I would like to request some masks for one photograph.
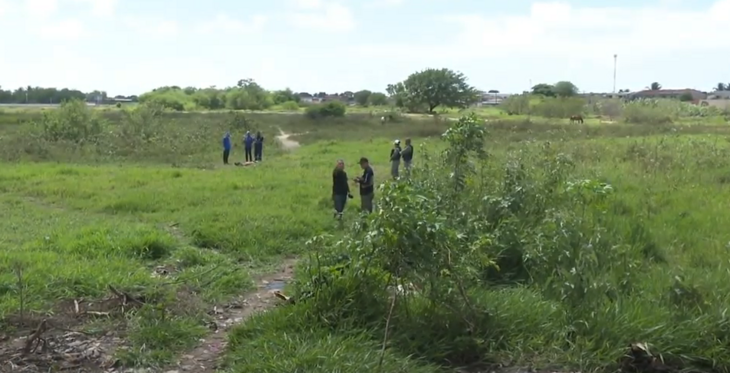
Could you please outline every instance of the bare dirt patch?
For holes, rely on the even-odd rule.
[[[198,347],[182,355],[175,365],[164,371],[168,373],[185,372],[195,372],[204,373],[215,372],[221,355],[226,349],[228,331],[233,327],[244,322],[257,312],[263,312],[280,303],[276,293],[281,291],[286,283],[292,279],[296,259],[286,259],[278,272],[259,277],[256,281],[257,289],[221,307],[216,307],[209,312],[214,319],[210,326],[213,332],[200,340]]]
[[[291,134],[287,133],[280,129],[279,128],[280,134],[276,136],[276,139],[281,143],[282,147],[286,150],[293,150],[299,147],[300,147],[300,143],[294,140],[289,139],[291,136],[295,136],[295,134]]]

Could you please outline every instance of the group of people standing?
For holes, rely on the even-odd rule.
[[[411,139],[405,139],[405,148],[401,148],[400,144],[400,140],[396,139],[390,153],[391,170],[391,174],[393,178],[398,178],[401,161],[402,159],[406,173],[410,172],[413,155],[413,148],[411,144]]]
[[[345,162],[341,159],[337,161],[333,174],[333,183],[332,196],[334,207],[334,217],[338,219],[342,217],[347,200],[354,198],[350,190],[348,177],[345,171]],[[361,201],[361,211],[367,213],[372,213],[373,209],[374,191],[374,172],[366,157],[360,158],[359,164],[363,171],[363,175],[352,179],[359,187],[359,193]],[[393,149],[390,151],[391,174],[395,180],[399,177],[400,162],[403,161],[406,174],[410,172],[412,164],[413,154],[413,149],[410,139],[405,139],[405,148],[401,149],[400,140],[395,140]]]
[[[263,146],[264,138],[259,130],[254,137],[248,130],[243,139],[243,143],[245,151],[245,162],[258,162],[262,161]],[[229,165],[229,160],[232,144],[231,136],[230,132],[226,132],[222,140],[223,146],[223,162],[225,165]]]

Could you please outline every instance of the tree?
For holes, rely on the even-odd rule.
[[[720,82],[721,83],[718,83],[715,89],[717,91],[725,91],[729,89],[730,87],[726,86],[724,83]]]
[[[554,86],[549,84],[544,83],[540,83],[532,87],[532,94],[545,96],[548,97],[555,97],[555,95]]]
[[[384,93],[378,92],[373,92],[369,97],[369,104],[373,106],[382,106],[387,105],[387,97]]]
[[[372,92],[368,90],[360,90],[362,91],[355,92],[353,96],[356,103],[361,106],[367,106],[369,102],[369,99],[372,94]]]
[[[578,89],[572,82],[566,81],[560,81],[553,86],[553,92],[559,97],[570,97],[574,96],[578,94]]]
[[[286,89],[273,92],[273,100],[275,104],[282,104],[285,102],[293,101],[294,102],[299,102],[301,98],[290,89],[286,87]]]
[[[387,90],[390,95],[396,99],[396,104],[406,108],[411,111],[426,109],[428,113],[433,113],[434,109],[440,106],[464,108],[478,101],[478,91],[467,83],[467,77],[462,73],[444,68],[440,69],[428,69],[411,74],[402,82],[388,86]]]
[[[657,82],[653,82],[649,87],[650,90],[655,91],[663,89],[661,84]]]

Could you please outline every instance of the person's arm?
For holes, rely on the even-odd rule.
[[[347,182],[348,178],[346,172],[343,171],[343,180],[347,188],[347,192],[348,196],[351,195],[350,186],[349,188],[349,183]]]
[[[373,185],[373,177],[374,175],[372,171],[370,171],[365,174],[365,179],[360,181],[361,185],[365,187],[369,187]]]

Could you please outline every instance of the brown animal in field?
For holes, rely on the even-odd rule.
[[[576,123],[583,124],[584,122],[583,117],[580,115],[573,115],[571,116],[570,117],[570,122],[571,124]]]

